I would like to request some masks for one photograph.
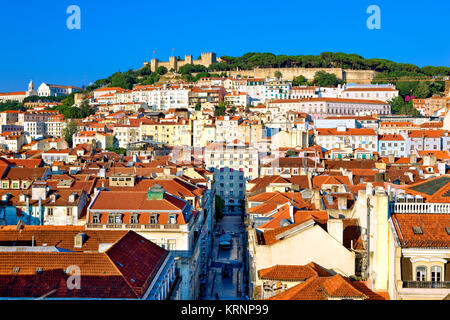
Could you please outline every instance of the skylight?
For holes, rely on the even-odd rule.
[[[416,226],[412,227],[414,234],[423,234],[423,232],[420,226]]]

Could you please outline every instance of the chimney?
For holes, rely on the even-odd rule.
[[[394,163],[395,161],[395,155],[391,154],[389,156],[389,163]]]
[[[290,219],[292,223],[295,223],[294,218],[294,207],[291,202],[288,203],[289,207],[289,213]]]
[[[329,234],[341,244],[343,244],[343,221],[340,219],[328,219],[327,224],[327,230]]]
[[[35,182],[32,186],[32,200],[45,200],[47,197],[47,187],[46,183],[39,182]]]
[[[371,183],[367,183],[366,188],[366,194],[367,196],[372,195],[373,195],[373,185]]]
[[[437,157],[434,155],[432,155],[430,161],[431,159],[430,164],[431,166],[435,166],[436,165]]]

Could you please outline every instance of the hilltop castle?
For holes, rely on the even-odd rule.
[[[194,61],[192,55],[185,55],[184,60],[180,60],[175,56],[171,56],[168,61],[160,61],[157,59],[152,59],[150,63],[148,62],[144,62],[144,67],[150,64],[151,72],[155,72],[158,67],[162,66],[166,67],[169,71],[172,70],[178,71],[180,67],[187,64],[200,65],[207,67],[216,62],[217,63],[216,54],[211,52],[209,53],[201,53],[201,58]]]

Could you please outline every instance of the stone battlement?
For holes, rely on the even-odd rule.
[[[169,61],[160,61],[157,59],[153,59],[149,62],[144,62],[144,67],[149,64],[152,72],[155,72],[158,67],[163,66],[167,68],[167,70],[178,71],[180,67],[181,67],[187,64],[200,65],[207,67],[216,62],[217,63],[216,54],[211,52],[209,53],[201,53],[201,58],[194,61],[192,55],[185,55],[184,60],[179,60],[174,56],[169,57]]]

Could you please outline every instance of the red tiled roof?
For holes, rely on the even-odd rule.
[[[397,213],[392,215],[392,218],[397,235],[403,248],[420,247],[450,248],[450,236],[445,229],[450,226],[450,214],[401,214]],[[415,234],[412,227],[420,227],[422,231],[422,234]]]
[[[329,298],[352,299],[367,299],[367,296],[353,286],[349,280],[338,274],[331,277],[321,277],[315,276],[310,278],[306,281],[284,291],[268,299],[270,300],[328,300]]]
[[[317,276],[322,277],[331,276],[331,274],[325,269],[318,265],[312,262],[306,265],[276,265],[272,267],[258,270],[258,275],[260,279],[274,280],[289,281],[304,281],[312,277]]]
[[[55,298],[120,298],[131,299],[142,298],[146,290],[167,257],[168,252],[144,238],[131,231],[123,236],[111,247],[105,252],[0,252],[0,297],[40,297],[50,293],[50,297]],[[69,275],[64,272],[66,268],[73,265],[78,266],[81,270],[81,289],[68,290],[66,283]],[[20,268],[16,274],[11,271],[16,267]],[[37,268],[42,268],[41,274],[36,273]]]

